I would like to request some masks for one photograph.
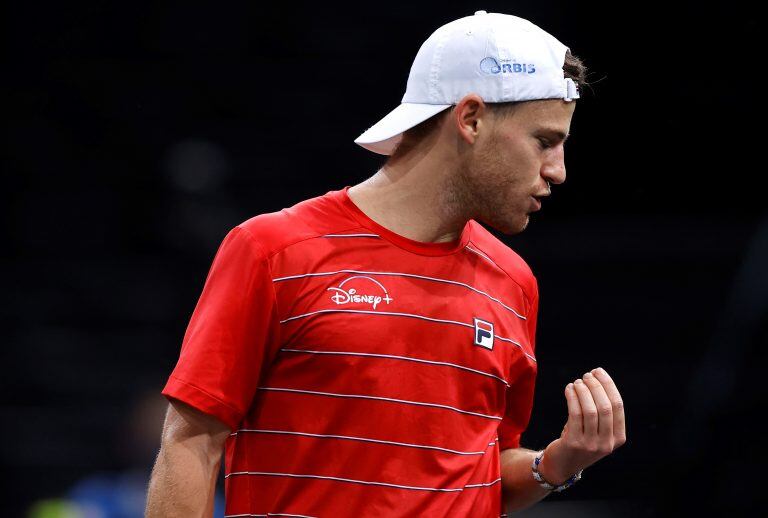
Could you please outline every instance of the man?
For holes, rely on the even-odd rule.
[[[422,46],[412,66],[403,103],[357,139],[356,143],[391,158],[372,178],[276,212],[253,217],[231,230],[219,248],[183,341],[180,359],[163,392],[171,400],[160,451],[149,489],[147,516],[209,516],[220,453],[224,444],[227,516],[448,516],[499,517],[506,508],[521,509],[578,481],[582,471],[626,441],[621,396],[608,374],[598,367],[565,387],[568,416],[563,432],[540,453],[519,447],[530,416],[536,370],[535,335],[539,290],[527,263],[476,222],[480,221],[510,235],[522,231],[553,184],[565,181],[563,148],[585,70],[560,42],[527,20],[481,11],[438,28]]]

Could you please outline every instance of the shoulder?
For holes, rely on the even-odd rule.
[[[467,246],[472,251],[483,257],[504,273],[522,289],[529,301],[533,301],[538,295],[538,288],[536,279],[531,268],[525,260],[516,252],[497,238],[477,221],[472,220],[471,239]]]
[[[265,256],[269,257],[282,251],[293,244],[323,236],[327,234],[352,228],[356,228],[360,225],[344,211],[336,200],[337,191],[330,191],[326,194],[303,200],[289,207],[273,212],[259,214],[240,223],[235,227],[251,238],[261,250]]]

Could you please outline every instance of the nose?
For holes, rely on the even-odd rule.
[[[564,149],[562,144],[551,150],[542,165],[541,172],[541,176],[547,181],[554,184],[561,184],[565,181],[566,173],[564,159]]]

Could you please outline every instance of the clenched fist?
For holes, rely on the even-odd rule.
[[[568,411],[568,419],[560,437],[548,445],[539,467],[540,474],[549,483],[559,485],[579,471],[611,453],[626,442],[625,415],[621,396],[614,382],[604,369],[598,368],[587,373],[580,379],[568,384],[565,389]]]

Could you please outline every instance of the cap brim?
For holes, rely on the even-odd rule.
[[[451,106],[450,104],[426,104],[402,103],[357,138],[354,142],[373,152],[390,156],[402,138],[402,133]]]

